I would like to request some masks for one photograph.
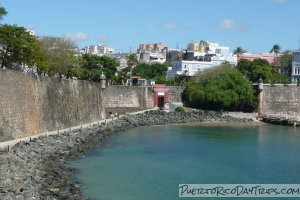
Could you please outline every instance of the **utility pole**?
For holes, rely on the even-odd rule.
[[[149,43],[151,43],[151,39],[152,29],[152,20],[150,16],[149,23]]]

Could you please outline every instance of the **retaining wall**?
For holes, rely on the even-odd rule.
[[[131,112],[154,107],[154,102],[153,91],[152,87],[134,86],[109,86],[104,90],[103,101],[103,105],[105,108],[106,115],[109,116],[110,114],[114,114],[118,113],[119,114],[127,112]]]
[[[0,142],[24,137],[37,135],[41,133],[62,129],[103,119],[110,114],[130,112],[151,108],[154,106],[154,99],[152,87],[134,86],[135,87],[125,86],[109,86],[102,91],[100,84],[81,80],[70,80],[32,75],[10,70],[0,69]],[[182,87],[171,86],[169,92],[169,102],[181,102]]]
[[[182,86],[169,86],[169,97],[168,101],[172,103],[182,103],[182,94],[184,90],[184,87]]]
[[[100,84],[76,80],[67,80],[48,77],[39,77],[15,71],[0,69],[0,141],[4,141],[28,136],[37,135],[41,133],[83,124],[103,119],[105,115],[102,103],[102,93]]]
[[[260,93],[260,99],[259,112],[265,114],[287,115],[300,115],[300,87],[295,84],[287,84],[289,85],[278,84],[272,85],[268,84],[264,84],[263,89]]]

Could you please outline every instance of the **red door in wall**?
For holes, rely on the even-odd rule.
[[[168,89],[169,91],[168,87],[162,84],[157,84],[153,86],[154,92],[154,105],[155,107],[159,106],[157,107],[163,107],[164,105],[164,101],[165,103],[168,99]]]

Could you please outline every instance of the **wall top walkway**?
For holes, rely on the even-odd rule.
[[[37,138],[41,136],[46,136],[58,134],[70,131],[75,130],[83,129],[91,127],[94,125],[98,125],[102,123],[107,123],[114,120],[115,119],[119,118],[118,117],[114,117],[112,118],[106,119],[104,120],[96,121],[89,123],[77,126],[69,127],[71,128],[62,129],[54,131],[42,133],[38,135],[25,137],[12,140],[3,142],[0,143],[0,148],[6,148],[11,147],[20,142],[25,141],[29,141],[32,139]],[[149,109],[131,113],[129,114],[137,114],[152,110],[156,110],[159,108],[151,108],[153,109]],[[125,115],[120,115],[119,117],[124,116]]]

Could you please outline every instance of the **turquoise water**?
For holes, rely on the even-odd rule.
[[[178,184],[224,184],[228,183],[237,184],[260,184],[264,183],[281,184],[300,183],[300,128],[270,125],[245,125],[229,124],[227,125],[176,125],[138,128],[118,134],[107,140],[101,146],[90,153],[69,163],[71,167],[79,169],[73,178],[79,180],[83,185],[81,189],[83,194],[89,196],[93,199],[118,200],[165,200],[178,199]]]

